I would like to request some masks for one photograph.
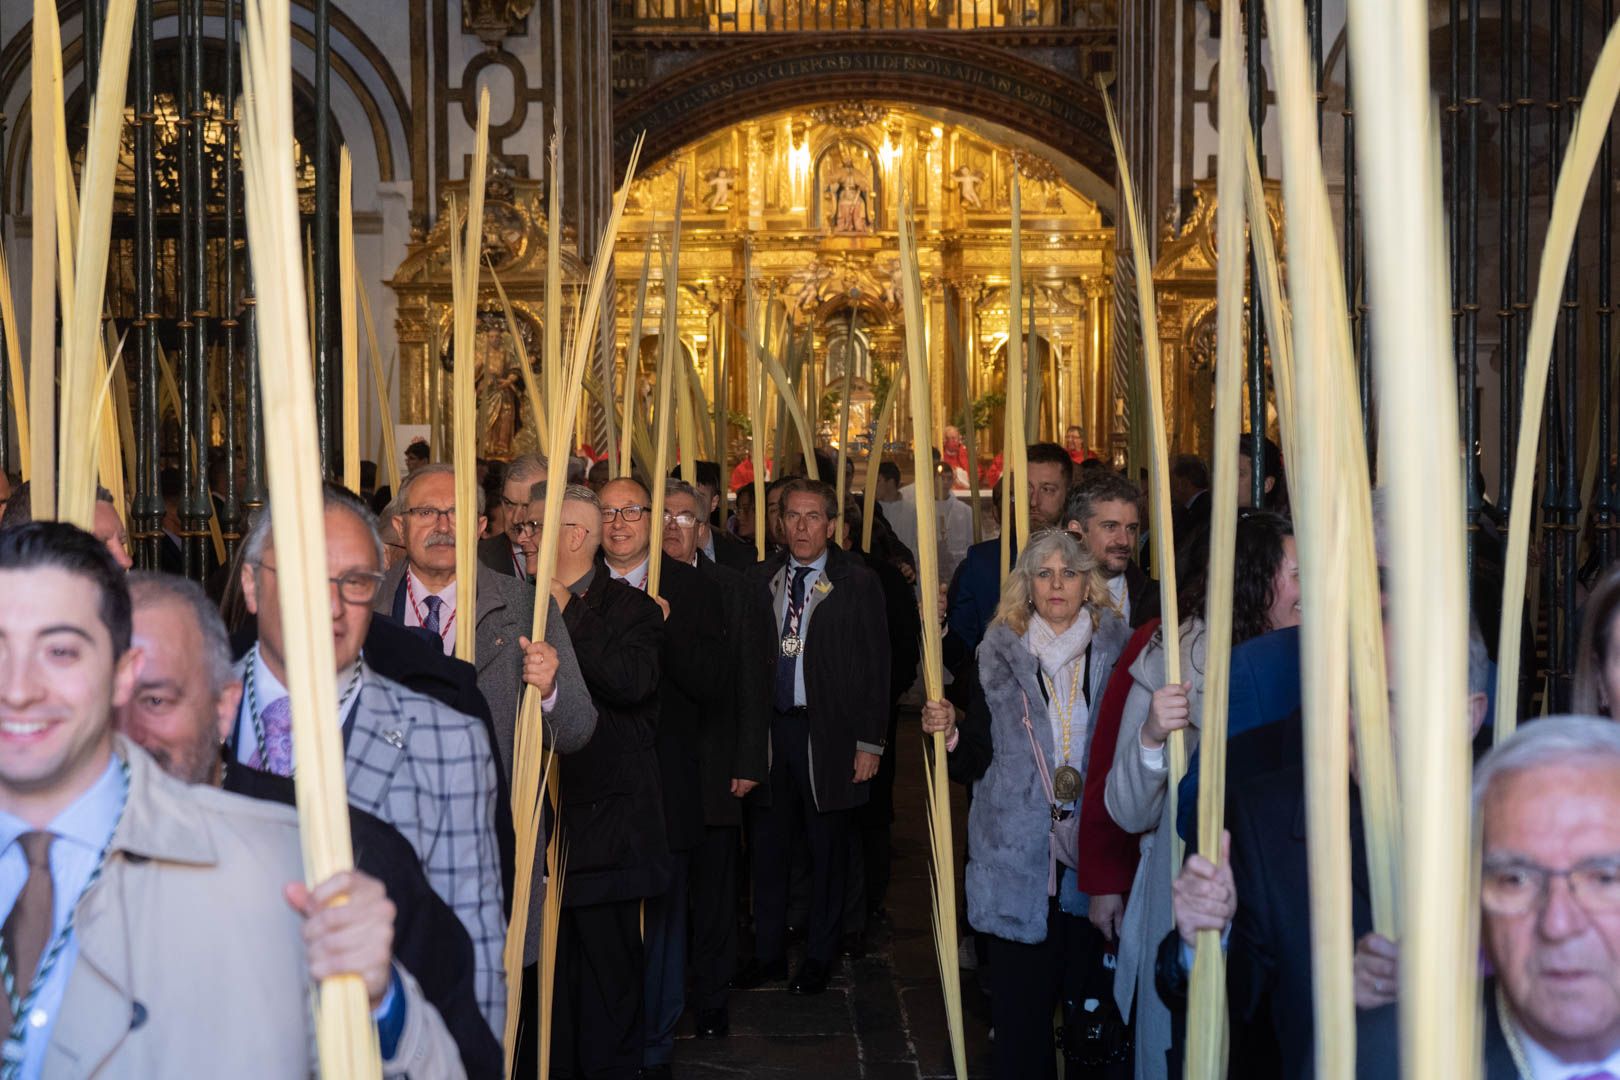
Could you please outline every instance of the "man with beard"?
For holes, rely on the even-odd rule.
[[[1069,491],[1062,515],[1065,528],[1083,542],[1107,578],[1115,607],[1133,629],[1158,614],[1158,585],[1133,562],[1141,528],[1141,492],[1134,484],[1112,471],[1095,471]]]
[[[1000,537],[969,546],[954,580],[949,603],[948,630],[968,656],[976,649],[996,611],[1001,588]],[[1062,524],[1065,497],[1073,480],[1075,465],[1068,453],[1056,443],[1038,442],[1027,447],[1028,474],[1025,495],[1029,503],[1030,529],[1035,532]],[[1012,536],[1012,560],[1016,562],[1021,538]],[[1003,522],[1003,528],[1012,529],[1014,521]]]

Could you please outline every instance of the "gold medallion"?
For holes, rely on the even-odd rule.
[[[1081,795],[1083,784],[1080,772],[1071,766],[1065,765],[1058,768],[1053,775],[1053,798],[1060,803],[1074,802]]]

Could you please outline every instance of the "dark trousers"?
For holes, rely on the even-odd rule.
[[[644,983],[646,1017],[643,1065],[668,1065],[672,1057],[675,1030],[684,1007],[684,991],[687,951],[688,852],[673,852],[670,859],[671,874],[669,889],[661,896],[648,898],[645,905],[644,933],[646,964]]]
[[[807,935],[807,959],[830,967],[836,957],[847,875],[849,811],[820,812],[815,805],[809,773],[808,717],[800,713],[773,715],[770,806],[757,810],[754,855],[756,956],[770,963],[784,956],[792,844],[802,829],[812,863]]]
[[[727,1006],[729,981],[736,966],[737,944],[737,905],[736,876],[739,828],[731,827],[706,827],[703,843],[691,854],[689,885],[691,904],[691,953],[688,958],[693,1006],[699,1010],[723,1008]]]
[[[1056,1080],[1056,1043],[1054,1037],[1054,1017],[1059,1004],[1082,991],[1084,973],[1097,959],[1101,938],[1085,918],[1064,914],[1053,900],[1050,905],[1046,940],[1032,945],[989,935],[991,1012],[994,1030],[993,1075],[998,1080]]]
[[[634,1080],[643,1065],[644,1032],[644,952],[641,934],[641,900],[631,900],[563,909],[558,934],[551,1075],[570,1080]]]

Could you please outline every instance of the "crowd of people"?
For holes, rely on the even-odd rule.
[[[31,518],[27,485],[4,491],[0,536],[0,961],[7,1023],[0,1075],[308,1075],[314,1068],[310,981],[350,973],[365,983],[387,1075],[500,1077],[509,996],[503,956],[510,919],[527,921],[515,1074],[536,1070],[544,878],[538,860],[528,911],[511,911],[516,858],[511,801],[518,702],[533,686],[560,781],[545,823],[564,841],[549,1053],[554,1077],[623,1079],[672,1075],[676,1024],[690,1011],[699,1039],[728,1037],[730,993],[769,985],[816,996],[885,916],[895,815],[894,788],[903,703],[918,683],[922,618],[942,624],[947,697],[920,702],[922,732],[945,735],[949,771],[969,800],[961,955],[989,1000],[996,1077],[1179,1076],[1193,941],[1216,929],[1226,950],[1233,1076],[1309,1076],[1314,1045],[1299,661],[1300,579],[1279,454],[1268,444],[1264,507],[1243,507],[1237,528],[1227,757],[1229,842],[1219,859],[1170,864],[1172,838],[1195,836],[1196,761],[1173,799],[1167,745],[1177,730],[1195,752],[1206,670],[1209,466],[1177,459],[1173,520],[1151,524],[1138,486],[1089,454],[1073,430],[1068,445],[1033,443],[1022,487],[1031,535],[999,522],[1000,496],[983,499],[991,538],[975,543],[958,438],[911,463],[915,483],[934,484],[941,595],[919,595],[915,488],[886,460],[872,502],[836,494],[833,459],[791,463],[765,485],[764,543],[756,535],[751,481],[729,498],[718,464],[698,462],[694,482],[625,475],[525,455],[481,476],[474,609],[459,611],[455,472],[413,445],[397,492],[325,487],[323,523],[355,870],[305,887],[294,808],[295,762],[272,507],[259,509],[229,564],[180,559],[204,584],[168,571],[134,571],[120,512],[104,492],[92,532]],[[1551,718],[1528,724],[1478,765],[1487,1076],[1620,1078],[1620,730],[1602,718]],[[1399,945],[1372,932],[1359,808],[1351,808],[1361,1075],[1395,1075]],[[1605,719],[1620,696],[1620,575],[1591,592],[1574,699],[1582,711]],[[1177,549],[1180,681],[1170,683],[1158,584],[1144,568],[1149,527],[1170,529]],[[1476,631],[1468,664],[1470,733],[1489,723],[1492,657]],[[541,545],[556,545],[553,579],[536,583]],[[475,665],[455,658],[460,634],[476,634]],[[529,640],[536,603],[550,608],[543,640]],[[564,485],[555,521],[545,516],[549,484]]]

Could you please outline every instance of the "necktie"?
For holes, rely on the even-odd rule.
[[[441,633],[441,612],[444,602],[442,598],[436,595],[430,594],[423,599],[428,613],[423,620],[422,627],[436,634]]]
[[[802,640],[801,616],[805,599],[805,581],[812,567],[793,567],[789,601],[786,607],[780,636],[784,639],[796,634]],[[776,665],[775,680],[775,709],[785,713],[795,707],[795,678],[798,657],[786,655],[779,649]]]
[[[53,834],[41,831],[22,833],[18,841],[28,864],[28,875],[15,903],[0,932],[11,968],[14,987],[19,1000],[27,997],[52,928],[54,900],[49,858]],[[7,1031],[13,1020],[9,996],[0,995]]]
[[[264,734],[264,748],[262,756],[257,750],[249,765],[254,768],[289,777],[292,773],[291,711],[290,698],[285,696],[275,700],[263,712],[260,719]]]

